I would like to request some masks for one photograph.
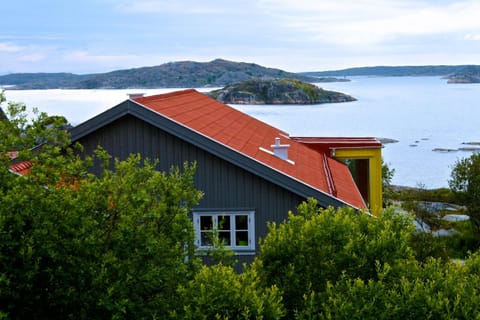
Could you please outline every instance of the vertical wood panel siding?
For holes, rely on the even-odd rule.
[[[267,221],[274,221],[278,223],[285,220],[289,210],[295,210],[296,206],[305,199],[234,165],[168,133],[132,116],[126,116],[94,132],[79,140],[84,147],[84,154],[91,154],[99,144],[114,157],[125,159],[132,153],[140,153],[143,158],[159,159],[159,170],[165,171],[174,166],[182,166],[184,162],[197,162],[197,170],[195,178],[195,184],[198,189],[204,192],[204,196],[197,208],[202,209],[255,209],[255,231],[257,238],[264,238],[267,232]],[[249,261],[252,257],[245,256],[238,259],[242,261]],[[96,167],[94,171],[98,174],[100,169]]]

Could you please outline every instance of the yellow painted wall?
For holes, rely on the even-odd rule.
[[[369,205],[371,213],[377,216],[381,215],[383,202],[382,195],[382,163],[381,148],[357,148],[337,148],[332,151],[332,156],[338,159],[369,159]]]

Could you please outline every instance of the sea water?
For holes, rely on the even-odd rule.
[[[339,137],[350,136],[357,137],[361,136],[396,139],[397,143],[385,144],[382,152],[384,160],[395,172],[392,184],[429,188],[447,187],[452,168],[457,160],[471,155],[472,151],[461,151],[441,152],[432,150],[445,149],[455,150],[473,146],[461,144],[467,142],[480,142],[480,106],[478,102],[480,95],[480,84],[447,84],[446,80],[439,77],[352,77],[350,82],[318,83],[321,87],[350,94],[359,100],[352,102],[315,105],[231,105],[234,107],[295,136],[332,136]],[[53,115],[63,115],[73,124],[78,124],[125,100],[128,93],[142,92],[148,95],[169,92],[177,89],[73,90],[5,90],[7,100],[21,102]]]

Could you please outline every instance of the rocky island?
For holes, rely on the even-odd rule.
[[[354,97],[343,93],[325,90],[315,85],[297,80],[288,78],[257,78],[229,85],[221,89],[212,91],[206,94],[224,103],[235,104],[315,104],[356,101]]]
[[[461,84],[472,83],[480,83],[480,73],[478,74],[464,73],[466,74],[457,74],[449,76],[448,79],[447,83]]]
[[[447,77],[448,81],[446,82],[451,83],[461,84],[470,83],[480,83],[480,66],[475,65],[471,65],[469,66],[465,66]]]

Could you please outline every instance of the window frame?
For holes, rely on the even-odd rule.
[[[215,249],[213,245],[202,245],[202,233],[205,233],[209,231],[201,230],[201,222],[200,224],[201,217],[212,217],[213,228],[211,230],[212,233],[218,226],[219,217],[223,217],[227,216],[230,217],[230,227],[225,232],[230,232],[230,245],[225,245],[225,247],[237,252],[248,252],[255,251],[256,238],[255,237],[255,212],[252,210],[237,210],[233,211],[227,210],[211,210],[207,211],[194,211],[192,216],[193,216],[195,235],[195,243],[198,250],[202,251]],[[248,237],[248,245],[236,245],[237,236],[237,232],[245,232],[246,230]],[[247,229],[237,229],[236,217],[238,216],[247,216]],[[217,232],[222,232],[222,229],[217,229]]]

